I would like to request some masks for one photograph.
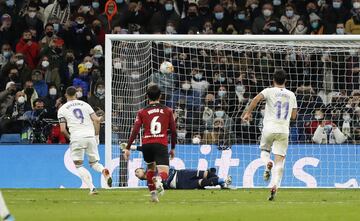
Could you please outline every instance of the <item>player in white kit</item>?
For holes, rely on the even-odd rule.
[[[288,145],[289,130],[290,120],[295,120],[297,116],[297,102],[295,94],[285,88],[286,78],[286,73],[282,70],[276,70],[273,76],[273,81],[274,87],[265,89],[256,96],[252,101],[243,117],[243,120],[248,121],[251,117],[251,113],[260,101],[265,100],[266,104],[265,109],[265,115],[263,121],[263,129],[260,144],[261,154],[261,158],[266,166],[266,169],[264,173],[264,180],[269,180],[273,165],[270,159],[270,150],[274,155],[274,166],[271,193],[269,200],[274,200],[276,192],[280,185],[283,174],[284,166],[284,161]]]
[[[98,136],[100,127],[101,117],[98,117],[90,105],[83,101],[76,99],[76,91],[75,87],[69,87],[66,91],[67,102],[58,110],[58,117],[60,124],[61,131],[70,141],[71,157],[76,167],[79,174],[82,179],[90,189],[90,194],[98,194],[93,184],[91,175],[87,169],[83,167],[84,155],[87,154],[90,166],[96,171],[102,173],[109,187],[112,185],[112,179],[108,170],[103,165],[99,163],[100,158],[98,152],[99,136]],[[66,126],[69,130],[68,133]]]
[[[0,193],[0,220],[7,221],[12,221],[16,220],[14,218],[10,213],[6,205],[3,197],[1,191]]]

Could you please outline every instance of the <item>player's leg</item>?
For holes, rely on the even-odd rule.
[[[95,194],[97,193],[95,189],[92,181],[92,177],[89,171],[84,167],[83,168],[83,163],[86,145],[86,142],[84,145],[83,141],[79,142],[73,141],[70,145],[71,153],[71,157],[76,167],[80,177],[90,190],[90,194]]]
[[[1,191],[0,192],[0,218],[4,220],[5,221],[14,221],[14,219],[11,215],[6,205],[3,197]]]
[[[101,175],[103,175],[108,186],[108,187],[112,187],[112,178],[111,178],[109,170],[106,168],[101,164],[99,162],[100,159],[98,151],[98,147],[95,139],[90,138],[89,140],[88,138],[88,145],[86,151],[86,153],[88,157],[90,166],[96,171],[103,174]]]
[[[168,149],[166,146],[159,144],[154,144],[153,147],[154,157],[156,165],[157,172],[157,176],[154,178],[154,182],[157,190],[160,195],[164,194],[163,182],[166,182],[168,177],[169,171],[169,158]]]
[[[273,171],[274,175],[272,182],[271,194],[269,198],[269,200],[274,200],[274,198],[278,188],[280,187],[282,178],[283,177],[284,165],[286,153],[288,146],[288,135],[286,134],[278,134],[275,139],[273,149],[272,151],[274,155],[274,167]]]
[[[148,144],[144,144],[142,147],[142,151],[144,160],[147,164],[146,176],[147,184],[149,190],[151,194],[151,201],[154,202],[159,202],[157,195],[156,187],[155,186],[154,181],[156,166],[155,162],[154,157],[152,146]]]
[[[271,147],[273,143],[273,134],[264,132],[261,137],[260,146],[261,151],[260,156],[260,157],[262,161],[265,166],[265,170],[263,176],[264,180],[267,181],[270,179],[271,175],[271,170],[273,166],[273,164],[270,158],[270,155]]]

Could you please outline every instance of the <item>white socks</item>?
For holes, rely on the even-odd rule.
[[[1,220],[7,216],[8,214],[9,216],[9,211],[6,205],[3,197],[1,191],[0,193],[0,216]]]
[[[284,166],[284,162],[275,162],[275,167],[273,169],[273,176],[274,174],[273,181],[273,186],[276,186],[278,189],[280,186],[283,175]]]
[[[87,169],[82,166],[77,168],[79,174],[82,179],[88,187],[88,188],[93,189],[94,187],[93,183],[92,182],[92,177],[90,173]]]
[[[268,171],[267,165],[269,161],[270,163],[270,153],[266,151],[262,150],[260,156],[260,157],[263,162],[265,166],[265,170]]]
[[[101,172],[105,169],[103,165],[97,162],[91,165],[91,167],[96,171],[100,173],[103,173]]]

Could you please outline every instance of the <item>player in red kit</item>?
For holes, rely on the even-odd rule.
[[[130,146],[136,138],[142,125],[144,129],[142,141],[142,149],[144,160],[147,164],[147,170],[146,175],[148,187],[151,193],[151,201],[158,202],[158,194],[162,195],[164,192],[162,181],[164,181],[168,178],[169,168],[169,153],[172,160],[173,157],[174,159],[176,139],[176,124],[174,118],[172,109],[161,104],[160,105],[161,89],[156,85],[150,85],[147,91],[147,95],[149,102],[148,106],[138,111],[137,115],[124,155],[125,160],[129,159],[130,153]],[[171,132],[171,149],[168,154],[168,128]],[[157,170],[157,176],[155,174]]]

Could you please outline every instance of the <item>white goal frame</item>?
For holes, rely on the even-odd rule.
[[[312,35],[158,35],[151,35],[147,34],[143,35],[133,35],[125,34],[127,35],[115,34],[107,34],[105,38],[105,90],[106,95],[105,104],[105,155],[105,165],[109,167],[112,160],[111,150],[112,152],[112,133],[111,135],[112,127],[112,87],[111,89],[112,81],[112,41],[144,41],[148,40],[155,41],[225,41],[250,41],[248,42],[284,41],[288,46],[291,41],[301,42],[312,41],[312,42],[321,41],[359,41],[360,44],[360,35],[322,35],[318,36]]]

